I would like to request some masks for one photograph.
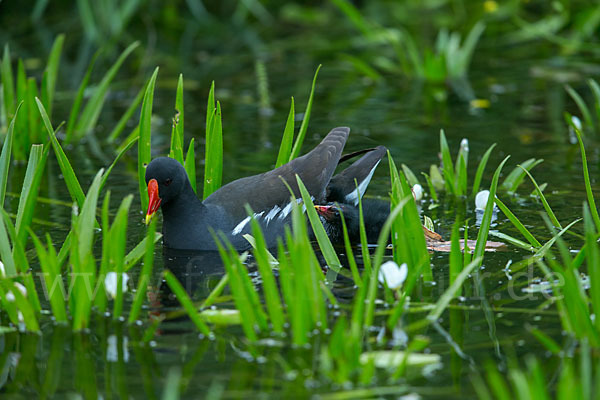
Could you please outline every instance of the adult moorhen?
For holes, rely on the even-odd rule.
[[[249,244],[242,235],[250,232],[250,219],[244,206],[249,205],[262,228],[268,247],[276,246],[276,239],[284,234],[284,226],[290,222],[292,205],[286,182],[292,190],[296,198],[301,199],[295,175],[299,176],[316,203],[322,204],[332,201],[358,202],[355,179],[358,184],[360,194],[364,193],[376,167],[387,150],[382,146],[373,149],[339,174],[331,178],[341,158],[341,153],[349,134],[349,128],[339,127],[333,129],[312,151],[276,169],[257,175],[239,179],[225,185],[202,201],[197,198],[190,184],[184,168],[178,161],[165,157],[157,158],[147,165],[145,177],[148,186],[149,202],[147,221],[161,207],[163,215],[163,244],[169,248],[193,250],[213,250],[218,249],[212,233],[221,231],[237,250],[247,249]]]

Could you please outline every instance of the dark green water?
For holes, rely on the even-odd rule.
[[[545,160],[533,170],[538,183],[549,183],[545,193],[562,224],[580,217],[585,192],[578,149],[570,143],[561,112],[577,110],[563,88],[565,73],[574,87],[582,90],[585,78],[600,72],[591,60],[557,57],[546,43],[532,43],[524,47],[496,47],[492,41],[483,41],[474,59],[468,81],[476,97],[491,100],[489,109],[474,109],[449,86],[434,87],[397,76],[385,76],[377,83],[362,77],[333,52],[303,47],[302,35],[291,36],[287,45],[280,39],[265,43],[269,52],[262,58],[267,72],[271,115],[260,111],[253,53],[237,39],[217,50],[211,45],[180,43],[171,54],[165,48],[166,38],[149,51],[139,70],[132,64],[122,70],[110,96],[94,141],[88,139],[67,152],[85,188],[99,168],[111,163],[114,148],[104,143],[103,134],[110,130],[156,64],[161,67],[154,106],[153,155],[167,154],[177,74],[184,71],[186,144],[194,136],[197,142],[198,169],[202,171],[205,99],[211,80],[215,80],[223,111],[225,182],[273,168],[291,97],[295,96],[297,113],[304,109],[315,67],[322,63],[305,149],[311,149],[333,126],[346,125],[353,129],[345,151],[385,144],[397,164],[404,163],[418,173],[438,163],[439,129],[444,129],[454,156],[462,138],[469,138],[471,178],[480,157],[491,144],[496,142],[482,187],[489,185],[492,171],[507,154],[511,155],[505,171],[532,157]],[[312,370],[318,358],[317,349],[293,349],[276,339],[261,345],[261,358],[251,358],[240,327],[217,328],[214,339],[201,338],[185,317],[163,322],[149,346],[139,340],[145,327],[130,327],[98,315],[88,333],[76,334],[54,327],[48,316],[41,336],[14,333],[0,334],[0,395],[4,399],[42,397],[65,398],[160,398],[169,374],[182,374],[182,398],[295,398],[350,389],[329,383]],[[527,331],[526,326],[538,327],[552,337],[561,339],[561,324],[553,311],[536,309],[546,299],[540,294],[528,298],[520,289],[507,290],[511,274],[502,271],[509,262],[517,262],[529,254],[510,245],[506,251],[486,255],[484,267],[468,284],[466,297],[443,315],[439,324],[420,332],[432,339],[427,351],[442,355],[442,368],[392,384],[377,374],[377,386],[386,388],[403,382],[425,397],[446,398],[474,398],[469,375],[488,359],[502,366],[509,355],[533,354],[545,360],[548,371],[557,363]],[[223,272],[215,255],[169,255],[157,247],[153,287],[147,304],[149,313],[160,314],[178,305],[159,278],[164,267],[172,269],[196,301],[204,298]],[[502,192],[500,197],[541,241],[551,237],[539,214],[543,207],[529,195],[534,187],[526,182],[514,197]],[[137,193],[136,156],[134,150],[117,166],[108,181],[114,207],[126,194]],[[67,234],[71,209],[63,205],[39,203],[36,218],[56,225],[35,224],[36,233],[50,232],[57,243]],[[448,284],[448,255],[443,253],[432,254],[434,284],[421,285],[411,300],[414,304],[435,302]],[[476,219],[472,199],[463,204],[447,202],[430,211],[423,205],[424,212],[433,219],[438,232],[448,239],[456,210],[464,210],[466,218]],[[40,196],[70,201],[55,160],[51,159]],[[128,250],[142,238],[146,230],[136,196],[129,220]],[[592,139],[586,145],[593,188],[598,193],[600,146]],[[369,190],[369,195],[385,196],[389,190],[388,163],[381,163]],[[64,70],[59,79],[58,109],[69,106],[74,83]],[[16,54],[35,42],[35,37],[18,38],[4,31],[2,38],[10,40]],[[8,191],[19,193],[25,166],[15,166]],[[492,228],[519,237],[509,221],[500,213]],[[352,298],[353,289],[341,280],[334,291],[343,303]],[[76,37],[68,35],[68,61],[77,60]],[[44,55],[44,41],[24,55]],[[425,316],[415,311],[405,316],[405,324]],[[566,237],[571,244],[579,246],[578,238]],[[444,93],[444,101],[434,100],[435,94]],[[10,199],[10,208],[16,210],[17,199]],[[56,25],[45,27],[54,34]]]

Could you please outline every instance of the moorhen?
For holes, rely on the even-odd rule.
[[[344,245],[342,218],[343,215],[346,225],[350,242],[353,246],[360,244],[360,220],[358,205],[335,202],[330,202],[324,205],[315,205],[321,221],[332,243],[337,246]],[[381,230],[390,213],[390,203],[386,200],[366,198],[362,200],[363,216],[368,244],[377,243]],[[441,243],[445,244],[443,238],[437,233],[423,226],[422,227],[428,247],[431,248]],[[389,236],[387,239],[389,244],[390,239]]]
[[[358,202],[356,183],[362,196],[374,170],[387,150],[382,146],[371,149],[357,161],[339,174],[331,178],[341,158],[341,153],[349,134],[349,128],[339,127],[333,129],[312,151],[278,168],[261,174],[239,179],[225,185],[202,201],[197,198],[191,186],[184,168],[178,161],[167,157],[156,158],[148,164],[145,177],[148,186],[149,204],[146,218],[147,222],[160,206],[163,214],[163,244],[168,248],[192,250],[213,250],[218,249],[212,234],[220,231],[237,250],[249,249],[249,244],[242,235],[251,232],[250,219],[244,206],[249,205],[263,230],[268,247],[276,246],[276,240],[284,234],[284,226],[290,223],[292,205],[287,184],[292,190],[296,199],[301,199],[295,175],[299,176],[316,203],[325,204],[331,201],[342,201],[354,204]]]
[[[348,231],[348,236],[351,244],[360,244],[359,213],[359,209],[357,205],[337,202],[330,202],[324,205],[314,205],[317,211],[327,234],[331,241],[335,245],[343,245],[344,241],[343,237],[342,214]],[[365,229],[368,243],[377,243],[381,230],[390,213],[390,202],[378,199],[368,199],[366,198],[362,200],[363,216],[365,223]]]

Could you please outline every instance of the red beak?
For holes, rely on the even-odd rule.
[[[331,217],[332,211],[333,211],[333,207],[329,205],[315,205],[315,208],[319,215],[320,215],[326,218]]]
[[[149,204],[146,216],[146,225],[148,224],[153,216],[160,206],[161,202],[158,191],[158,184],[156,179],[151,179],[148,183]]]

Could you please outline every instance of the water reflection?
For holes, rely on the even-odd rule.
[[[203,299],[207,297],[225,273],[224,267],[218,251],[196,251],[169,249],[165,247],[163,250],[163,256],[164,268],[170,270],[175,276],[192,299]],[[162,281],[159,291],[158,306],[167,307],[178,307],[179,303],[166,283]]]

